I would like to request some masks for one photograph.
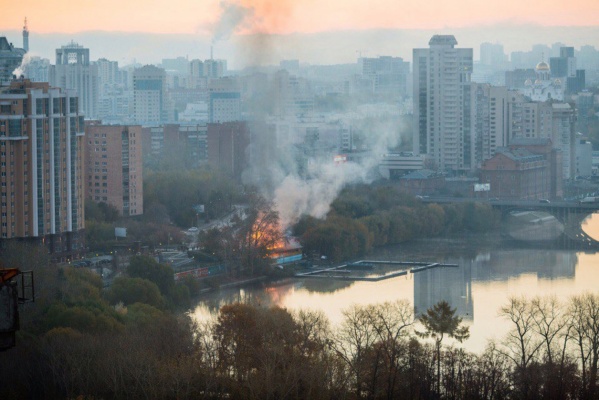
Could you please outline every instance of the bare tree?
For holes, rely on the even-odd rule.
[[[571,319],[571,326],[572,338],[577,350],[578,356],[577,358],[581,366],[582,372],[582,399],[593,399],[597,397],[597,385],[599,357],[599,295],[590,293],[586,293],[581,295],[572,297],[569,303],[568,312]]]
[[[524,369],[534,360],[538,358],[539,352],[544,343],[538,336],[535,329],[538,318],[536,314],[538,310],[532,307],[530,301],[523,297],[513,297],[508,300],[508,304],[500,308],[499,315],[509,320],[513,325],[505,339],[501,350],[506,356],[512,360],[517,367]]]
[[[378,335],[371,323],[372,319],[368,307],[353,305],[342,313],[344,318],[334,337],[336,352],[343,360],[350,371],[350,374],[355,390],[357,396],[361,397],[362,386],[368,367],[365,362],[368,351],[371,349],[378,339]]]
[[[414,322],[413,307],[405,300],[400,300],[395,302],[386,302],[371,309],[371,323],[377,335],[381,350],[384,352],[387,370],[386,377],[387,379],[385,391],[388,399],[393,399],[401,368],[402,356],[405,350],[405,346],[404,339],[412,332],[411,328]]]

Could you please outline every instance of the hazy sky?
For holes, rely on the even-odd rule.
[[[599,0],[593,0],[243,0],[34,0],[0,0],[0,30],[21,29],[24,16],[28,17],[30,29],[39,33],[73,33],[83,31],[106,31],[202,34],[211,35],[219,26],[223,10],[229,22],[236,26],[236,33],[254,33],[258,32],[279,33],[310,33],[334,30],[386,28],[407,29],[434,29],[476,26],[509,22],[517,24],[529,23],[546,26],[599,26]]]
[[[455,34],[460,47],[474,47],[476,58],[480,43],[485,41],[504,44],[506,52],[530,49],[533,44],[561,42],[576,47],[587,44],[599,47],[599,0],[227,0],[0,0],[0,36],[5,36],[18,47],[22,45],[21,32],[24,16],[28,18],[31,53],[53,60],[55,49],[73,40],[90,49],[92,60],[104,57],[126,64],[135,61],[143,63],[157,63],[163,58],[185,56],[208,59],[213,41],[215,58],[227,58],[230,67],[235,68],[257,64],[276,64],[283,58],[298,58],[303,62],[323,64],[355,62],[358,54],[399,56],[411,61],[412,47],[427,47],[432,34]]]

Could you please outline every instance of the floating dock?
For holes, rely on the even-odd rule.
[[[460,265],[429,262],[399,261],[363,260],[359,261],[321,269],[296,274],[295,276],[299,278],[309,278],[332,279],[351,281],[365,281],[376,282],[382,280],[419,272],[434,268],[445,267],[456,268]],[[375,276],[367,276],[351,275],[357,271],[374,271],[377,265],[392,265],[404,267],[406,268],[386,274],[382,274]]]

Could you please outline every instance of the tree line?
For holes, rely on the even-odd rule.
[[[404,300],[373,305],[352,305],[345,310],[340,324],[332,325],[322,312],[305,310],[294,312],[281,308],[238,303],[221,306],[214,318],[198,323],[185,314],[178,314],[172,306],[176,287],[165,268],[156,265],[141,268],[143,259],[128,272],[129,290],[102,289],[99,277],[88,270],[46,265],[47,254],[27,248],[27,257],[13,251],[9,258],[3,257],[2,264],[28,268],[24,263],[36,262],[36,302],[21,307],[21,325],[16,348],[0,354],[0,398],[104,398],[309,399],[596,399],[598,395],[599,333],[599,294],[585,293],[560,301],[555,297],[511,298],[498,312],[512,326],[505,338],[489,344],[480,354],[465,351],[458,343],[468,337],[468,329],[447,303],[441,301],[421,315],[415,315],[412,304]]]
[[[334,261],[346,260],[364,255],[373,247],[400,243],[410,240],[460,232],[471,232],[478,233],[491,231],[498,226],[501,217],[486,203],[427,204],[423,203],[411,195],[402,192],[391,186],[357,185],[343,190],[331,206],[331,210],[325,219],[321,220],[305,216],[294,226],[294,234],[300,237],[305,252],[325,255]]]
[[[179,244],[185,239],[181,230],[200,224],[207,220],[219,217],[231,211],[231,205],[242,199],[241,188],[222,172],[206,165],[195,169],[169,169],[157,171],[147,170],[144,176],[144,214],[132,217],[121,217],[117,209],[103,202],[98,203],[90,199],[85,200],[85,217],[86,245],[93,251],[109,251],[116,243],[114,233],[115,226],[127,228],[127,241],[139,241],[151,247],[155,247],[168,244]],[[204,205],[204,212],[199,212],[195,207]]]

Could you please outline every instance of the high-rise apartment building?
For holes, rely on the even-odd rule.
[[[219,168],[228,173],[237,180],[241,180],[241,175],[248,165],[248,161],[247,149],[250,144],[250,131],[247,123],[243,122],[226,122],[228,123],[208,124],[207,133],[207,141],[208,163],[215,167]]]
[[[505,54],[503,45],[498,43],[494,44],[486,42],[480,44],[480,63],[484,65],[492,67],[496,69],[500,69],[504,68],[507,60],[507,58]]]
[[[575,142],[576,138],[574,129],[575,117],[575,111],[568,103],[558,102],[533,102],[527,101],[517,104],[513,104],[510,113],[511,120],[508,125],[511,132],[508,143],[513,143],[514,138],[529,139],[550,139],[554,149],[560,149],[562,174],[563,179],[573,179],[576,168],[575,163]]]
[[[471,97],[471,76],[473,64],[473,50],[469,48],[456,48],[457,42],[453,35],[435,35],[429,40],[429,49],[413,49],[413,92],[415,128],[413,140],[414,152],[418,154],[426,154],[436,165],[438,169],[450,171],[469,171],[475,167],[474,146],[474,137],[471,131],[470,111]]]
[[[100,88],[100,93],[101,95],[105,93],[106,89],[119,83],[119,67],[117,61],[111,61],[105,58],[101,58],[94,63],[97,65]]]
[[[275,72],[272,84],[272,104],[273,114],[280,117],[287,116],[306,116],[314,112],[315,106],[314,93],[309,82],[305,79],[291,74],[285,70]],[[370,78],[367,77],[368,85],[370,85]]]
[[[586,81],[585,70],[577,69],[577,59],[575,56],[575,52],[573,47],[560,47],[560,57],[553,57],[550,59],[551,75],[552,77],[561,79],[565,85],[565,89],[569,94],[573,94],[583,90],[585,87]]]
[[[207,77],[204,71],[204,62],[198,59],[194,59],[189,62],[189,67],[187,83],[188,83],[188,88],[198,89],[207,87]]]
[[[56,260],[65,260],[84,254],[83,152],[84,130],[83,116],[79,113],[78,98],[75,92],[51,87],[46,83],[35,83],[28,80],[13,80],[9,87],[0,89],[0,207],[1,211],[0,242],[15,239],[44,243]]]
[[[98,70],[96,65],[90,63],[90,56],[89,49],[79,45],[75,41],[56,50],[56,65],[50,66],[49,78],[50,85],[64,89],[75,89],[79,97],[79,103],[80,111],[88,118],[92,119],[97,117],[97,110],[99,94],[99,87]]]
[[[358,61],[363,76],[369,78],[372,83],[372,91],[375,93],[387,93],[394,94],[398,96],[403,96],[407,95],[407,80],[410,68],[409,62],[405,62],[401,57],[381,56],[377,58],[371,58],[361,57]]]
[[[594,118],[593,110],[596,105],[596,102],[594,93],[587,91],[578,93],[574,98],[575,104],[577,110],[576,123],[576,131],[581,133],[586,136],[589,134],[589,129]]]
[[[143,215],[143,180],[142,157],[142,126],[104,125],[92,122],[87,124],[85,128],[86,135],[85,150],[85,185],[86,198],[109,204],[118,209],[120,214],[124,216]]]
[[[141,68],[135,69],[133,73],[134,107],[134,117],[136,122],[143,125],[152,124],[159,124],[160,122],[168,120],[168,102],[166,96],[166,75],[165,70],[151,65],[146,65]]]
[[[142,128],[143,143],[142,152],[144,159],[144,164],[156,165],[158,163],[164,163],[166,159],[174,164],[182,167],[193,168],[197,167],[201,164],[207,162],[207,124],[192,124],[188,125],[170,124],[162,125]]]
[[[487,84],[473,83],[471,93],[471,109],[472,113],[471,120],[471,131],[475,138],[475,156],[476,166],[480,167],[483,161],[489,159],[494,155],[498,148],[506,146],[508,142],[509,113],[508,111],[510,102],[508,95],[510,91],[504,86],[494,86]]]

